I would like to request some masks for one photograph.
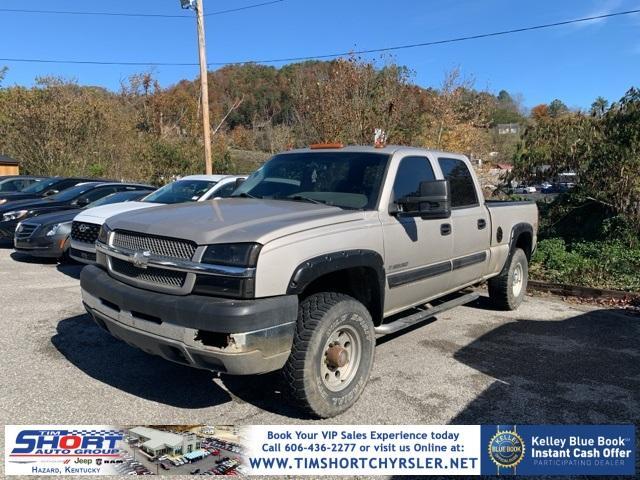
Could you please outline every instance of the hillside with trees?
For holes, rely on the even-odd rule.
[[[230,172],[255,167],[236,152],[264,152],[263,158],[277,151],[323,141],[364,144],[372,144],[374,128],[382,128],[387,134],[389,143],[429,147],[463,152],[474,158],[488,159],[490,152],[498,150],[502,158],[510,157],[516,146],[496,138],[493,128],[498,122],[526,122],[521,104],[504,90],[497,95],[475,89],[472,80],[463,76],[457,69],[447,73],[439,88],[422,88],[414,84],[412,71],[390,61],[375,63],[353,57],[327,62],[312,61],[288,65],[281,68],[252,64],[228,66],[209,73],[211,119],[215,172]],[[22,161],[24,172],[38,174],[86,174],[159,182],[172,176],[202,171],[198,79],[182,81],[170,87],[162,87],[149,72],[127,78],[117,93],[51,77],[37,78],[34,87],[6,86],[0,89],[0,151]]]

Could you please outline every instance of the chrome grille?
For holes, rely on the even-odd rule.
[[[21,223],[18,230],[16,228],[15,238],[20,240],[25,239],[31,237],[34,232],[38,229],[39,225],[40,224]]]
[[[117,258],[111,258],[111,267],[114,272],[136,280],[172,287],[182,287],[185,282],[187,273],[162,269],[151,267],[144,269],[139,268],[128,262]]]
[[[124,248],[135,251],[149,251],[153,254],[168,257],[191,260],[193,257],[197,246],[195,243],[184,240],[176,239],[120,230],[116,230],[113,236],[112,246]]]
[[[71,237],[73,240],[84,243],[94,244],[98,238],[99,232],[101,227],[99,225],[91,223],[79,222],[74,221],[72,224]]]

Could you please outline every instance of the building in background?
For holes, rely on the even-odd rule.
[[[141,443],[139,446],[141,450],[154,457],[166,454],[169,455],[183,455],[194,451],[200,449],[200,440],[195,434],[189,433],[173,433],[146,427],[136,427],[129,430],[129,435],[134,438],[138,439]]]
[[[19,162],[16,160],[4,155],[0,155],[0,176],[19,175]]]
[[[499,135],[516,135],[520,134],[521,128],[520,124],[516,123],[510,123],[508,124],[497,124],[496,128]]]

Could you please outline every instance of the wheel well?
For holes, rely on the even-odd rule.
[[[526,231],[520,233],[517,238],[515,244],[515,248],[519,248],[524,251],[528,260],[532,259],[531,258],[532,252],[532,248],[533,240],[531,232]]]
[[[299,295],[301,300],[315,293],[324,292],[337,292],[346,294],[351,296],[360,302],[367,308],[371,315],[375,326],[382,322],[382,295],[377,273],[374,268],[361,266],[363,267],[353,267],[328,273],[317,278],[308,284]]]

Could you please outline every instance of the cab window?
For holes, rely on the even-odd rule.
[[[459,159],[445,158],[439,158],[438,161],[445,179],[449,180],[451,196],[451,208],[466,208],[479,205],[476,189],[472,176],[465,162]]]
[[[398,168],[393,188],[393,192],[394,202],[406,197],[411,196],[420,196],[420,183],[422,182],[435,180],[435,175],[428,157],[410,156],[402,159]],[[419,205],[414,203],[409,211],[417,211]]]

